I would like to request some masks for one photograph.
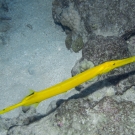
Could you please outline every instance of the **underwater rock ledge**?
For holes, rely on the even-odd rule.
[[[36,121],[28,125],[18,125],[11,128],[7,131],[7,135],[15,135],[19,134],[22,135],[26,134],[37,135],[45,135],[43,134],[57,135],[61,134],[62,135],[69,134],[80,135],[78,134],[85,135],[96,135],[100,134],[102,135],[107,134],[111,135],[118,134],[126,134],[130,135],[135,134],[135,127],[134,129],[135,123],[134,124],[135,118],[135,99],[135,95],[134,88],[132,88],[122,96],[116,96],[108,97],[110,96],[105,97],[98,101],[92,101],[92,98],[88,97],[77,99],[68,100],[61,105],[56,111],[46,117],[45,117],[38,121]],[[131,93],[132,95],[132,99],[128,97]]]
[[[127,31],[133,28],[135,23],[134,15],[135,13],[135,1],[133,0],[126,0],[112,1],[104,0],[104,3],[99,0],[95,1],[91,0],[54,0],[52,9],[52,13],[53,17],[55,23],[61,25],[62,27],[65,31],[68,37],[70,34],[71,40],[72,38],[71,48],[72,50],[72,43],[77,40],[78,34],[82,39],[85,44],[88,40],[89,35],[93,35],[93,34],[97,35],[110,36],[122,36]],[[76,44],[76,48],[78,47]]]

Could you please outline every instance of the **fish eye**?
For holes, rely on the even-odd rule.
[[[115,65],[115,63],[112,64]]]

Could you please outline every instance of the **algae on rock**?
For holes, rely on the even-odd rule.
[[[66,40],[65,41],[66,47],[68,50],[71,49],[72,43],[72,34],[67,34]]]
[[[72,43],[72,46],[71,47],[74,52],[78,52],[83,48],[84,44],[83,42],[83,38],[79,35]]]

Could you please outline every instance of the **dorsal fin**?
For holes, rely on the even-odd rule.
[[[35,91],[31,89],[30,90],[29,94],[33,94]]]
[[[29,92],[29,93],[26,97],[33,95],[35,92],[35,91],[31,89]]]

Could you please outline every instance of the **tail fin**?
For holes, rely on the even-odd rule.
[[[20,102],[18,103],[13,105],[6,108],[2,110],[0,110],[0,114],[3,114],[12,110],[23,105],[22,102]]]

